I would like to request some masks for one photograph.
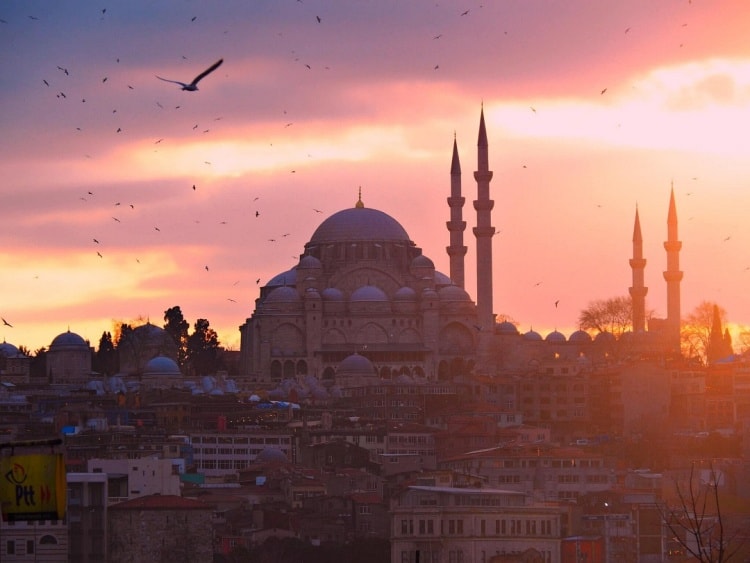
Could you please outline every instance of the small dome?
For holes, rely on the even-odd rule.
[[[322,269],[322,264],[319,259],[311,255],[306,255],[302,257],[299,263],[298,268],[309,269]]]
[[[321,297],[326,301],[344,301],[344,297],[342,292],[337,288],[329,287],[324,289],[321,293]]]
[[[364,356],[355,353],[345,358],[339,365],[337,372],[337,376],[343,375],[354,376],[376,376],[376,371],[372,363]]]
[[[144,367],[143,371],[144,375],[182,375],[179,367],[175,361],[165,356],[157,356],[148,361]]]
[[[295,288],[287,286],[282,286],[275,289],[266,297],[265,302],[266,304],[275,303],[280,303],[299,302],[301,299]]]
[[[283,451],[278,448],[272,447],[266,447],[258,453],[255,459],[256,462],[265,463],[271,462],[274,463],[288,463],[288,457]]]
[[[407,374],[401,374],[396,377],[395,382],[398,384],[406,385],[410,385],[414,384],[414,379]]]
[[[361,302],[365,301],[370,302],[374,301],[379,302],[388,301],[386,294],[380,289],[374,286],[369,285],[363,286],[355,290],[351,295],[350,302]]]
[[[57,347],[80,347],[89,348],[88,344],[82,337],[77,334],[73,333],[70,330],[55,337],[50,345],[50,348]]]
[[[149,342],[152,343],[163,341],[166,336],[172,341],[172,337],[167,333],[165,329],[149,322],[145,324],[134,328],[133,332],[136,337],[138,342],[145,343]]]
[[[503,321],[497,325],[496,330],[499,334],[508,335],[517,335],[518,331],[515,325],[509,321]]]
[[[4,341],[0,346],[0,355],[7,358],[16,357],[19,353],[18,348],[11,344]]]
[[[556,343],[561,342],[565,342],[566,338],[563,334],[556,330],[554,330],[547,335],[545,339],[548,342],[554,342]]]
[[[416,292],[413,288],[406,286],[400,288],[395,292],[394,297],[394,301],[415,301],[417,297]]]
[[[308,299],[319,299],[321,298],[320,294],[316,288],[312,287],[308,287],[305,291],[305,298]]]
[[[614,341],[616,339],[612,333],[606,331],[602,331],[595,336],[594,341],[598,343],[609,343]]]
[[[431,288],[427,287],[429,288],[424,288],[422,291],[422,299],[425,300],[433,300],[438,298],[438,295],[436,291]]]
[[[434,264],[431,259],[424,255],[420,254],[413,259],[411,263],[411,268],[429,268],[434,269]]]
[[[569,338],[569,342],[582,343],[588,343],[592,341],[590,334],[583,330],[578,330],[571,334]]]
[[[523,336],[525,340],[530,341],[542,341],[542,338],[540,334],[533,330],[529,330],[528,332],[524,333],[524,335]]]
[[[266,284],[266,287],[281,286],[294,286],[297,280],[296,271],[296,267],[276,275]]]
[[[438,295],[441,301],[460,301],[462,302],[471,301],[471,299],[467,292],[463,289],[455,285],[449,285],[442,288],[438,291]]]

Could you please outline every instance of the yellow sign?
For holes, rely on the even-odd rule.
[[[0,457],[0,505],[3,521],[58,520],[64,518],[66,506],[66,473],[62,454],[32,454],[6,457]]]

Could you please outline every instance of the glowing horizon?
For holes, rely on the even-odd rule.
[[[179,305],[191,327],[198,318],[207,318],[224,346],[239,349],[239,326],[252,314],[260,285],[292,266],[321,220],[355,202],[361,185],[365,204],[393,216],[442,273],[447,273],[449,169],[454,136],[459,146],[464,197],[466,290],[476,300],[474,243],[476,140],[480,107],[484,108],[489,144],[491,181],[495,314],[513,318],[521,330],[574,332],[578,314],[590,301],[625,295],[631,282],[632,228],[637,204],[643,231],[648,308],[665,317],[666,220],[669,191],[674,185],[679,222],[682,311],[684,316],[704,300],[724,307],[736,335],[750,324],[750,300],[743,289],[750,272],[750,234],[745,219],[750,179],[742,136],[750,124],[750,50],[743,27],[750,9],[730,2],[711,7],[685,1],[656,7],[646,0],[606,8],[593,0],[562,6],[547,0],[456,8],[418,2],[346,3],[219,7],[133,4],[102,9],[86,2],[65,8],[40,2],[7,2],[0,10],[3,47],[14,70],[3,77],[3,217],[0,289],[6,297],[0,312],[11,324],[0,335],[6,341],[35,351],[69,328],[95,345],[114,319],[148,318],[161,326],[165,310]],[[221,56],[226,62],[190,94],[153,76],[187,79]]]

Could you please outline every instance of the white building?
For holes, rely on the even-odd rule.
[[[108,484],[108,503],[112,504],[139,497],[154,494],[173,495],[180,496],[180,489],[179,464],[179,460],[165,459],[154,457],[145,457],[134,459],[89,459],[86,467],[90,473],[105,473]]]
[[[535,554],[535,559],[547,563],[559,563],[561,559],[561,539],[563,535],[563,515],[568,509],[564,505],[532,503],[527,495],[515,491],[490,489],[424,486],[410,486],[393,500],[391,506],[391,561],[397,563],[488,563],[494,555]]]

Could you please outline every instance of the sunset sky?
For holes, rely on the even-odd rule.
[[[261,284],[295,265],[312,233],[327,216],[355,204],[360,185],[364,204],[392,215],[441,272],[449,273],[447,257],[451,150],[456,135],[463,174],[467,291],[476,299],[473,225],[478,121],[483,106],[488,134],[493,210],[494,309],[499,317],[510,317],[522,330],[573,332],[580,311],[593,300],[628,295],[635,210],[639,210],[646,260],[647,309],[666,317],[666,224],[670,190],[673,185],[679,217],[682,316],[705,300],[720,303],[731,323],[750,326],[750,40],[750,5],[744,0],[625,0],[488,0],[478,1],[392,0],[277,0],[78,2],[6,0],[0,4],[0,316],[14,326],[0,326],[0,339],[35,351],[69,328],[95,345],[118,322],[163,324],[164,311],[179,305],[191,326],[199,318],[207,318],[224,346],[239,350],[239,326],[252,314]],[[189,93],[155,76],[187,82],[222,57],[225,63]]]

